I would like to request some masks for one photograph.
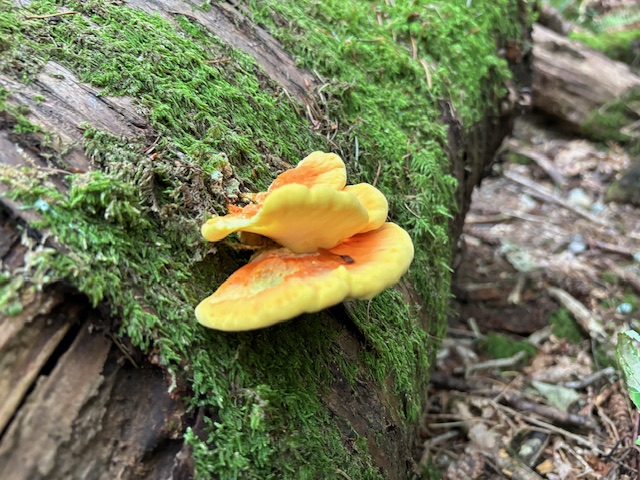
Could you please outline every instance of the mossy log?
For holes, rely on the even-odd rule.
[[[447,317],[451,258],[471,194],[518,111],[516,91],[528,81],[527,12],[523,2],[370,2],[365,1],[204,3],[198,7],[176,0],[96,2],[0,2],[0,393],[0,478],[22,479],[245,478],[407,478],[415,474],[416,433],[425,399],[428,372]],[[369,302],[353,301],[264,330],[239,334],[213,332],[196,324],[192,309],[249,256],[225,243],[211,245],[200,238],[199,227],[210,214],[221,214],[245,192],[264,190],[274,176],[316,149],[338,153],[347,162],[350,182],[374,182],[389,199],[391,218],[409,232],[417,249],[414,263],[402,283]]]
[[[534,55],[533,105],[547,114],[557,119],[570,130],[600,140],[628,141],[640,138],[640,77],[626,64],[613,60],[577,41],[566,38],[540,25],[535,25],[533,29]]]

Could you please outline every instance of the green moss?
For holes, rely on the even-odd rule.
[[[589,32],[570,32],[570,38],[580,41],[590,47],[600,51],[609,57],[616,60],[630,64],[635,61],[638,62],[638,56],[640,52],[637,47],[634,48],[635,43],[640,42],[640,30],[625,30],[623,31],[601,32],[597,33]]]
[[[590,115],[584,122],[581,127],[583,131],[594,138],[599,140],[627,142],[633,138],[622,129],[627,126],[637,121],[640,108],[640,87],[634,87],[628,91],[625,95],[599,108]]]
[[[607,271],[603,271],[601,275],[602,281],[606,283],[606,284],[617,285],[619,277],[616,273],[606,270]]]
[[[429,459],[427,463],[422,466],[421,479],[424,480],[441,480],[442,476],[442,469],[433,464],[433,460]]]
[[[512,338],[508,336],[496,333],[490,333],[482,339],[480,346],[486,354],[493,358],[506,358],[511,357],[521,351],[525,352],[525,356],[522,362],[527,363],[537,352],[537,348],[525,341],[516,341]]]
[[[14,316],[22,312],[22,306],[20,302],[19,295],[20,291],[24,284],[24,279],[19,276],[13,276],[8,272],[0,272],[0,315]]]
[[[573,344],[579,344],[585,337],[581,330],[568,310],[564,308],[560,308],[551,315],[549,321],[553,334],[560,338],[563,338]]]
[[[354,305],[352,318],[367,340],[367,348],[363,354],[368,374],[373,376],[379,384],[386,387],[388,382],[393,386],[393,392],[406,407],[399,413],[410,421],[416,421],[421,413],[421,394],[424,384],[428,379],[428,371],[430,363],[430,351],[427,347],[432,343],[420,323],[417,313],[396,290],[389,290],[368,302],[359,302]]]
[[[25,20],[24,15],[56,13],[62,2],[36,0],[20,11],[6,0],[0,0],[0,69],[28,83],[48,59],[62,63],[81,80],[101,89],[103,94],[132,96],[154,131],[147,137],[121,139],[84,124],[84,147],[98,171],[67,176],[68,191],[60,194],[44,175],[28,170],[4,168],[0,176],[24,207],[36,209],[44,219],[37,227],[53,235],[69,254],[34,248],[27,280],[37,284],[69,280],[95,304],[107,303],[122,323],[116,326],[140,348],[157,353],[169,372],[182,371],[190,381],[193,407],[204,409],[207,424],[203,437],[186,432],[200,478],[336,478],[340,469],[352,478],[382,478],[368,455],[365,439],[346,443],[319,398],[331,388],[330,366],[348,363],[333,346],[338,332],[319,313],[259,332],[228,335],[200,328],[193,319],[193,307],[244,260],[224,245],[212,246],[201,240],[198,227],[211,212],[222,213],[239,191],[264,189],[274,173],[267,158],[295,163],[313,149],[341,152],[350,169],[350,181],[373,180],[389,197],[393,218],[410,232],[416,245],[416,259],[410,273],[425,300],[425,316],[432,319],[427,333],[418,323],[416,312],[391,290],[369,303],[355,302],[354,321],[370,343],[362,356],[370,374],[384,386],[389,376],[395,379],[390,388],[406,402],[400,414],[414,420],[422,408],[418,378],[426,379],[435,341],[443,332],[448,307],[451,246],[447,237],[455,184],[448,171],[446,128],[439,122],[443,99],[449,99],[463,125],[471,127],[500,94],[508,73],[505,62],[495,56],[495,36],[520,37],[512,25],[516,10],[505,0],[488,5],[458,1],[435,6],[428,2],[391,6],[366,2],[267,2],[253,5],[255,18],[269,26],[305,66],[327,79],[318,100],[327,114],[316,134],[276,84],[272,84],[250,58],[228,47],[186,17],[177,15],[172,23],[113,2],[65,2],[64,7],[80,13],[51,20]],[[24,112],[9,113],[21,137],[35,133]],[[346,368],[347,379],[354,381],[361,372]],[[418,59],[411,58],[412,37],[418,49]]]
[[[513,152],[509,152],[505,155],[505,159],[507,162],[522,165],[530,165],[532,162],[531,158],[521,154]]]
[[[453,212],[455,181],[448,174],[449,163],[445,150],[447,131],[440,121],[443,99],[447,99],[463,126],[470,127],[484,116],[495,98],[503,94],[503,83],[509,76],[506,62],[495,55],[496,36],[506,39],[520,38],[520,31],[513,19],[517,17],[515,1],[475,2],[470,6],[463,0],[438,3],[425,1],[411,2],[344,2],[339,0],[282,2],[272,0],[263,2],[249,1],[254,20],[267,26],[294,54],[301,65],[319,73],[324,80],[322,90],[330,118],[343,127],[335,135],[334,141],[341,146],[346,162],[366,181],[377,180],[377,186],[389,197],[391,217],[409,231],[417,247],[416,259],[410,273],[426,302],[425,307],[434,317],[430,333],[442,337],[449,296],[449,260],[451,248],[447,226]]]

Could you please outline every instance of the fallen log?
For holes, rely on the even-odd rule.
[[[634,73],[628,65],[615,61],[577,41],[566,38],[536,23],[533,29],[533,66],[534,70],[533,85],[533,106],[561,122],[568,130],[600,140],[628,141],[640,138],[640,76]]]
[[[22,479],[257,478],[407,478],[414,474],[413,447],[425,397],[429,368],[448,313],[450,259],[472,192],[519,110],[504,95],[508,67],[526,67],[526,8],[516,0],[503,7],[446,3],[396,11],[390,4],[373,11],[369,2],[348,2],[348,9],[298,2],[217,3],[200,8],[173,0],[146,2],[79,2],[63,9],[56,1],[14,5],[0,0],[6,35],[0,37],[0,248],[3,269],[0,309],[0,478]],[[222,243],[211,245],[200,239],[199,227],[209,215],[226,213],[226,204],[240,202],[246,193],[266,188],[275,175],[316,149],[339,152],[349,167],[350,180],[376,184],[389,198],[391,217],[411,233],[417,257],[405,281],[369,302],[350,302],[267,329],[242,334],[206,330],[195,322],[193,308],[249,257]],[[498,54],[508,43],[511,65]]]

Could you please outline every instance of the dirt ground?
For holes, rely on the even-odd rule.
[[[476,191],[466,223],[454,285],[455,302],[448,335],[439,354],[426,421],[423,427],[424,448],[421,463],[441,471],[443,478],[597,479],[640,478],[638,448],[633,444],[638,435],[638,420],[616,366],[614,353],[617,333],[638,326],[640,301],[640,209],[630,205],[604,202],[608,186],[632,161],[618,145],[600,145],[578,138],[562,136],[542,118],[530,116],[518,122],[513,137],[506,142],[492,173]]]

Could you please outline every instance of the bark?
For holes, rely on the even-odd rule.
[[[195,472],[190,449],[182,443],[187,426],[202,435],[207,418],[217,422],[215,413],[204,409],[189,411],[186,404],[190,389],[182,376],[172,377],[153,354],[136,351],[126,338],[115,337],[111,319],[118,314],[105,305],[95,308],[73,288],[61,281],[38,290],[26,285],[20,288],[22,312],[0,319],[0,477],[14,479],[61,478],[191,478]],[[0,85],[12,93],[6,102],[29,112],[29,121],[54,134],[55,142],[45,142],[39,133],[16,134],[14,113],[0,112],[0,164],[52,170],[48,154],[64,152],[66,168],[80,172],[95,169],[81,145],[82,131],[76,127],[84,122],[124,139],[152,133],[147,121],[130,98],[102,96],[97,89],[80,81],[72,71],[51,60],[46,62],[36,81],[26,85],[6,73],[0,73]],[[331,375],[335,379],[322,400],[345,435],[344,444],[347,449],[353,432],[366,439],[373,463],[389,478],[407,478],[414,470],[412,457],[416,425],[406,423],[393,409],[402,407],[403,398],[371,380],[350,382],[342,366],[333,365]],[[514,95],[509,99],[496,98],[488,102],[486,116],[476,125],[462,128],[449,104],[443,102],[443,120],[449,124],[449,153],[451,169],[460,184],[457,193],[459,211],[450,224],[454,246],[470,202],[471,190],[480,180],[502,138],[508,133],[518,109]],[[291,56],[263,29],[250,23],[237,8],[217,3],[207,12],[189,10],[189,17],[216,33],[222,40],[254,57],[272,79],[278,82],[303,105],[314,105],[313,90],[320,84],[313,74],[297,67]],[[30,226],[39,216],[10,198],[10,188],[0,182],[0,254],[5,270],[18,274],[29,267],[29,239],[40,238],[43,233]],[[349,361],[358,364],[367,340],[349,318],[349,306],[329,309],[327,323],[343,327],[334,347]],[[185,8],[178,0],[133,1],[128,5],[168,17]],[[421,303],[411,284],[405,281],[398,287],[409,305]],[[64,250],[54,239],[47,239],[45,247]],[[60,177],[55,180],[60,189],[68,188]],[[424,317],[422,324],[426,327],[431,319]],[[502,107],[500,115],[490,113]]]
[[[540,25],[535,25],[532,36],[534,41],[533,53],[534,57],[533,105],[547,114],[559,120],[571,131],[606,140],[628,140],[639,137],[640,104],[638,100],[640,85],[640,77],[626,64],[614,61],[602,54],[585,46],[579,42],[570,40]]]

